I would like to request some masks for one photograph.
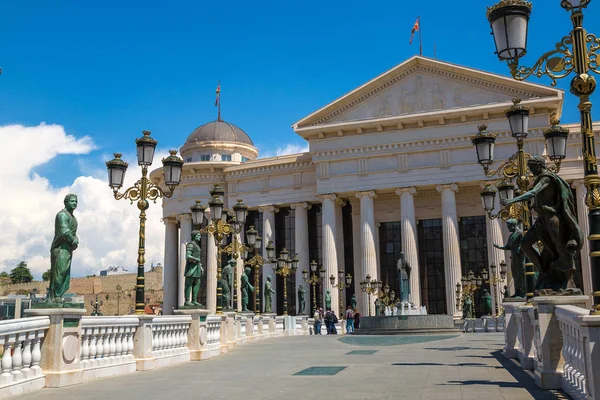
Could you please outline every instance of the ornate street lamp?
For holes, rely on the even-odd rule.
[[[313,300],[313,315],[317,308],[317,304],[316,300],[317,298],[316,285],[322,281],[326,270],[322,267],[317,276],[317,269],[318,265],[316,261],[312,260],[309,265],[310,265],[311,277],[307,280],[308,272],[305,268],[302,273],[303,275],[303,279],[312,286]]]
[[[283,306],[284,310],[283,315],[288,316],[287,286],[287,279],[290,275],[296,271],[299,260],[297,256],[290,260],[289,256],[289,252],[285,248],[280,252],[280,256],[277,260],[277,267],[275,270],[275,274],[282,276],[283,280],[283,288],[284,302]]]
[[[170,150],[170,155],[162,160],[165,184],[169,190],[164,190],[148,179],[148,168],[152,163],[156,146],[158,142],[150,137],[151,131],[143,131],[143,136],[136,140],[138,164],[142,171],[142,177],[131,187],[120,193],[119,192],[123,184],[128,164],[121,159],[121,153],[114,153],[114,159],[106,162],[109,184],[116,200],[125,199],[132,203],[137,201],[137,206],[140,211],[140,225],[138,239],[138,255],[137,260],[138,266],[136,284],[136,293],[135,314],[144,314],[145,305],[144,276],[145,254],[145,234],[146,212],[150,205],[149,200],[156,202],[157,199],[164,197],[170,198],[180,181],[183,164],[183,160],[177,156],[175,150]]]
[[[344,316],[343,290],[351,285],[352,277],[349,273],[344,279],[344,271],[339,269],[338,274],[338,282],[339,283],[335,284],[335,276],[332,274],[330,277],[331,286],[338,289],[339,308],[340,316],[341,320]]]
[[[263,266],[267,261],[260,255],[260,251],[262,248],[262,239],[254,228],[254,226],[250,226],[246,231],[247,244],[253,252],[253,256],[249,260],[245,261],[245,265],[254,268],[254,290],[253,294],[254,312],[256,315],[260,315],[260,272]],[[246,251],[246,259],[248,251]]]
[[[599,73],[597,59],[599,46],[596,36],[586,31],[583,26],[583,11],[591,0],[561,0],[559,5],[569,12],[573,28],[569,34],[561,39],[554,49],[542,55],[531,67],[519,66],[519,59],[526,54],[528,24],[531,11],[531,3],[524,0],[502,0],[487,10],[487,16],[491,26],[498,56],[501,61],[507,61],[510,72],[514,79],[522,81],[533,75],[539,78],[545,75],[551,79],[551,86],[555,86],[558,80],[574,74],[570,84],[570,92],[579,98],[579,106],[581,126],[579,130],[582,134],[583,140],[584,183],[587,189],[586,200],[589,222],[590,258],[594,303],[592,314],[600,316],[600,179],[598,171],[591,111],[592,105],[590,98],[596,87],[596,81],[591,72]],[[565,152],[566,140],[565,132],[551,127],[545,137],[551,159],[559,166]],[[532,295],[533,269],[526,265],[527,298]]]

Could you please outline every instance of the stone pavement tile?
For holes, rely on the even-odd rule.
[[[453,389],[446,387],[439,386],[437,387],[427,387],[423,389],[420,400],[462,400],[462,393],[460,388]]]

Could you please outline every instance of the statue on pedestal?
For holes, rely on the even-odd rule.
[[[78,202],[77,196],[73,194],[67,194],[64,199],[64,204],[65,208],[58,212],[55,218],[55,235],[50,249],[51,257],[49,292],[48,300],[54,302],[62,302],[62,296],[66,293],[70,286],[70,272],[72,260],[72,253],[78,247],[79,241],[76,235],[78,224],[76,219],[73,213],[77,206]]]
[[[233,275],[234,269],[237,265],[237,261],[232,258],[228,262],[222,270],[222,281],[223,305],[223,309],[232,309],[232,305],[233,295],[232,297],[233,289]]]
[[[487,289],[483,289],[482,297],[481,297],[483,304],[483,315],[487,316],[492,315],[492,297],[490,293],[489,293]]]
[[[241,277],[242,304],[242,311],[247,312],[251,311],[247,308],[249,300],[249,291],[254,292],[254,287],[250,284],[248,276],[251,272],[251,267],[245,267]]]
[[[264,301],[265,307],[264,312],[267,313],[271,313],[273,312],[272,305],[272,296],[275,292],[272,288],[271,280],[271,276],[267,276],[266,281],[264,285]]]
[[[573,276],[575,269],[574,258],[576,253],[581,250],[583,243],[583,234],[578,224],[575,211],[574,196],[568,183],[556,174],[547,170],[544,158],[538,156],[528,159],[528,168],[536,178],[533,189],[510,200],[502,200],[502,205],[508,205],[519,202],[528,202],[533,199],[532,206],[538,217],[524,236],[521,245],[522,250],[539,272],[539,279],[536,286],[536,295],[548,295],[557,294],[561,295],[582,294],[581,290],[577,289],[574,283]],[[536,247],[539,240],[542,244],[540,252]]]
[[[525,261],[525,256],[521,249],[521,244],[523,236],[523,232],[518,226],[518,221],[515,219],[508,219],[506,222],[508,229],[511,233],[505,246],[494,244],[495,247],[501,250],[509,250],[511,253],[511,273],[514,284],[515,292],[512,297],[525,297],[525,269],[524,265]]]
[[[401,302],[409,302],[410,290],[410,274],[411,268],[409,264],[405,260],[403,252],[400,252],[400,256],[397,263],[398,280],[400,289],[400,298]]]
[[[357,305],[356,296],[354,293],[351,298],[351,306],[353,310],[356,310],[357,309]]]
[[[304,315],[305,313],[305,293],[308,292],[308,289],[304,289],[303,285],[301,283],[298,288],[298,315]]]
[[[466,295],[463,300],[463,319],[472,319],[473,317],[473,305],[472,300],[470,295]]]
[[[331,308],[331,297],[330,290],[328,290],[326,291],[325,300],[326,310],[330,310]]]
[[[381,312],[381,303],[379,298],[377,298],[374,303],[375,311],[375,316],[379,316]]]
[[[200,287],[203,270],[201,262],[201,232],[195,229],[191,234],[192,241],[186,245],[186,264],[184,273],[185,277],[185,301],[184,306],[195,306],[200,307],[201,305],[197,300]]]

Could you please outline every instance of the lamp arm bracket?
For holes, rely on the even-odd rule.
[[[587,54],[588,62],[589,69],[600,75],[600,70],[598,63],[598,55],[597,51],[600,50],[600,38],[598,38],[593,34],[588,33],[586,36],[586,43],[590,43],[590,47]]]
[[[157,199],[164,197],[169,198],[173,195],[173,191],[169,190],[170,191],[165,191],[151,181],[149,179],[148,183],[147,192],[147,198],[155,203],[156,203]]]
[[[113,191],[114,197],[117,200],[125,199],[129,200],[132,205],[134,201],[140,200],[142,197],[142,183],[139,179],[135,184],[127,189],[122,193],[118,193],[118,189]]]
[[[518,60],[509,60],[508,64],[512,75],[514,79],[522,81],[532,75],[539,78],[545,74],[550,78],[552,87],[557,85],[556,80],[563,78],[570,74],[574,69],[573,58],[570,48],[572,44],[572,37],[569,35],[564,37],[556,44],[555,49],[543,54],[535,63],[532,67],[518,66]]]
[[[516,164],[514,158],[516,158],[516,154],[509,159],[505,161],[496,169],[490,169],[489,166],[484,166],[484,173],[486,177],[491,178],[495,176],[501,177],[503,176],[507,178],[511,178],[516,175],[509,171],[517,171]]]

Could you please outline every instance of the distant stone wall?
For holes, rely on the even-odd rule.
[[[98,294],[98,299],[103,301],[103,305],[100,309],[103,315],[121,315],[128,314],[133,308],[135,304],[135,294],[136,274],[119,274],[121,275],[97,276],[71,279],[69,293],[83,295],[85,299],[85,307],[88,315],[93,311],[90,303],[95,300],[96,294]],[[161,303],[163,299],[162,277],[163,273],[162,267],[156,267],[153,271],[145,272],[145,297],[150,299],[151,304]],[[47,292],[48,282],[37,282],[22,284],[12,284],[0,286],[0,295],[5,296],[11,294],[27,294],[32,293],[34,287],[41,296]],[[120,285],[120,291],[116,288]]]

